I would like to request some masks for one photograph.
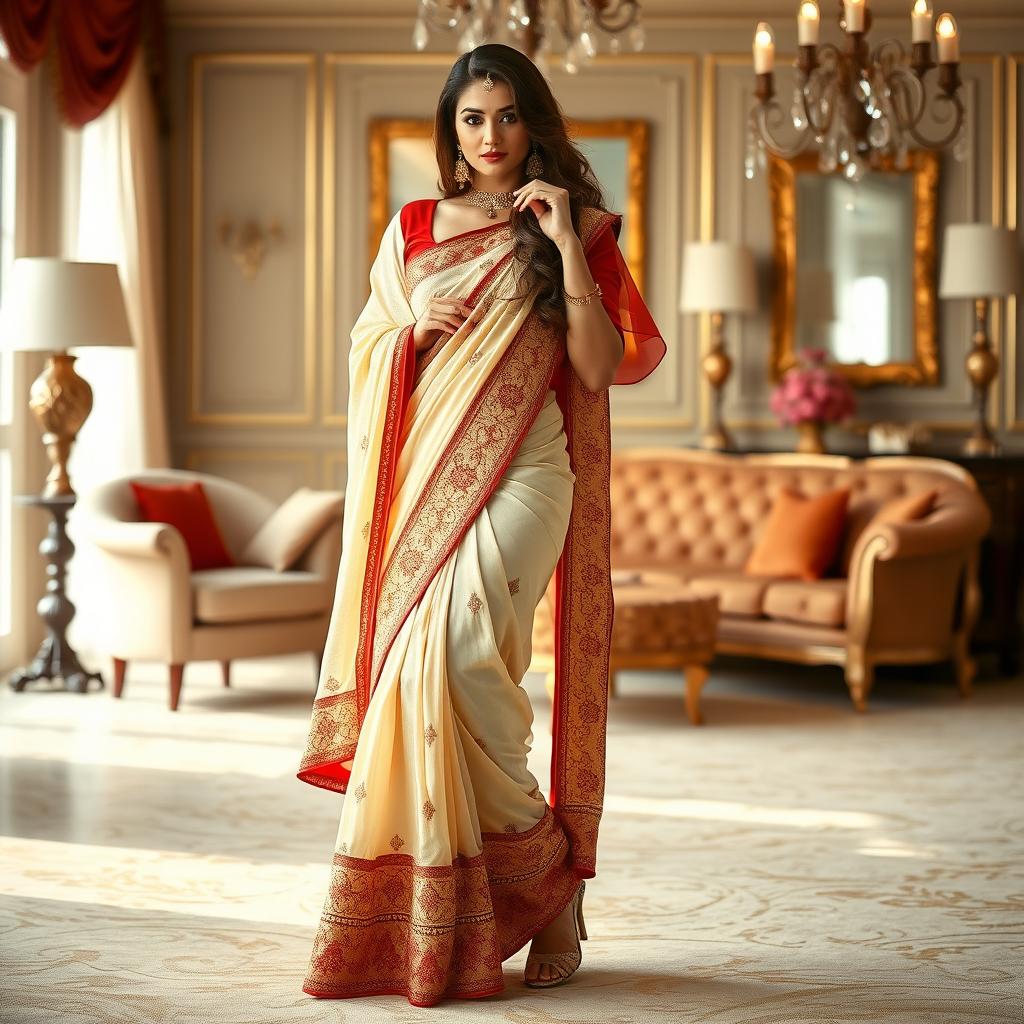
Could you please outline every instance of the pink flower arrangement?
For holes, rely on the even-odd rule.
[[[835,423],[851,418],[857,405],[854,392],[844,376],[826,365],[827,352],[823,349],[807,347],[797,352],[799,365],[788,370],[772,393],[770,403],[772,411],[783,425],[795,425],[803,421],[813,421],[821,423]]]

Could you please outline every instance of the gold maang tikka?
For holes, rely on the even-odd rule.
[[[490,92],[494,87],[495,83],[491,76],[491,72],[487,71],[483,86],[486,91]]]

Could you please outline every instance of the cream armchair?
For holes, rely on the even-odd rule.
[[[106,604],[98,620],[97,646],[114,660],[113,697],[122,696],[128,661],[162,660],[170,669],[170,710],[177,710],[187,661],[220,660],[225,687],[229,685],[232,659],[309,651],[321,659],[334,598],[341,548],[341,515],[329,522],[290,571],[279,572],[254,565],[191,571],[187,548],[179,530],[166,524],[137,521],[138,511],[128,479],[156,484],[201,481],[229,552],[236,558],[276,506],[259,493],[226,479],[187,471],[160,469],[106,482],[79,500],[75,515],[79,541],[96,545],[101,569],[98,598]]]

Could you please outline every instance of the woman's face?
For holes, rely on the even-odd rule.
[[[530,138],[525,125],[519,120],[511,90],[505,82],[496,81],[490,92],[485,89],[483,80],[474,80],[462,93],[456,106],[456,126],[458,142],[472,173],[473,186],[489,191],[511,191],[525,180],[524,166],[530,149]],[[483,155],[493,151],[504,153],[502,158],[485,159]]]

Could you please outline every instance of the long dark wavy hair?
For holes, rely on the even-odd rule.
[[[568,190],[573,228],[579,234],[580,211],[588,206],[606,210],[602,189],[587,158],[568,137],[564,115],[540,70],[526,55],[508,45],[489,42],[461,55],[454,63],[440,95],[435,118],[433,139],[440,176],[439,187],[445,199],[459,195],[463,191],[454,174],[457,152],[456,110],[461,93],[475,80],[482,80],[490,71],[492,80],[507,83],[516,105],[516,115],[524,125],[544,164],[542,180]],[[510,223],[515,245],[514,256],[523,266],[521,281],[525,290],[511,298],[523,298],[536,291],[534,308],[543,321],[565,330],[567,325],[561,256],[556,245],[543,233],[533,212],[525,209],[510,212]]]

